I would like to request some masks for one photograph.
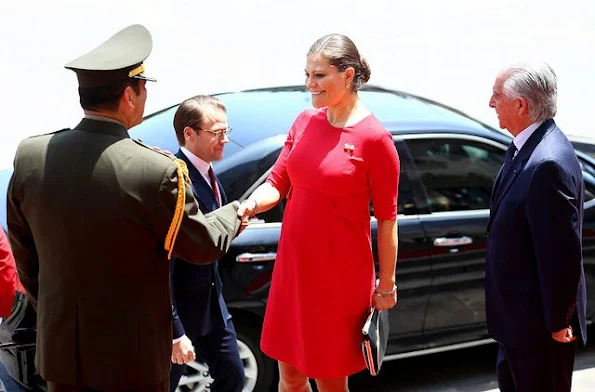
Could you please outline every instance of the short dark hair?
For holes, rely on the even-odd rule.
[[[190,127],[194,129],[198,132],[204,120],[203,108],[206,106],[210,106],[221,109],[222,111],[226,113],[226,106],[222,101],[215,97],[207,95],[198,95],[187,99],[180,104],[174,116],[173,124],[180,147],[185,145],[184,130],[186,127]]]
[[[371,75],[371,71],[368,63],[360,54],[357,48],[351,39],[344,35],[338,34],[330,34],[322,37],[315,42],[308,51],[308,56],[316,54],[319,54],[327,58],[330,64],[338,68],[342,72],[351,67],[355,72],[354,78],[351,87],[354,92],[358,90],[362,86],[367,83]]]
[[[138,96],[141,92],[140,79],[132,78],[98,87],[84,88],[78,87],[81,107],[86,110],[118,110],[119,101],[126,87],[130,85]]]

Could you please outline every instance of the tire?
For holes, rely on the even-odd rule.
[[[261,325],[256,325],[244,322],[239,318],[234,320],[234,324],[238,339],[242,361],[246,362],[245,356],[249,353],[244,350],[249,350],[251,355],[256,361],[256,379],[252,389],[246,389],[250,384],[250,377],[254,380],[252,375],[246,374],[246,386],[243,392],[270,392],[273,388],[274,382],[276,386],[277,370],[276,362],[265,355],[260,349]]]
[[[234,325],[236,330],[239,350],[241,359],[244,364],[245,372],[245,382],[243,392],[270,392],[276,380],[277,369],[276,362],[265,356],[260,350],[260,325],[234,318]],[[193,361],[188,364],[185,372],[178,385],[177,392],[196,392],[209,391],[213,381],[209,373],[208,366],[204,363],[197,361]]]

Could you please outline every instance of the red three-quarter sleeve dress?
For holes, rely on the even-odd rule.
[[[275,263],[261,340],[261,349],[270,357],[294,366],[310,378],[339,378],[366,368],[361,349],[361,328],[370,309],[375,280],[375,273],[371,242],[369,204],[372,199],[375,217],[379,220],[396,220],[399,173],[399,159],[391,136],[373,114],[350,127],[336,128],[328,122],[325,109],[303,111],[291,127],[284,147],[267,181],[271,183],[287,200],[283,221],[277,259]]]

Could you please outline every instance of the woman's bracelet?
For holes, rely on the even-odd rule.
[[[375,294],[381,297],[389,297],[395,295],[395,294],[397,291],[397,287],[395,284],[394,287],[389,291],[382,291],[378,289],[378,287],[375,288],[374,293]]]

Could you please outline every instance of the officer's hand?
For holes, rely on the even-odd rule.
[[[173,343],[172,348],[172,352],[171,359],[172,363],[180,365],[187,364],[195,359],[195,352],[192,343],[189,338],[184,334],[179,342]]]

